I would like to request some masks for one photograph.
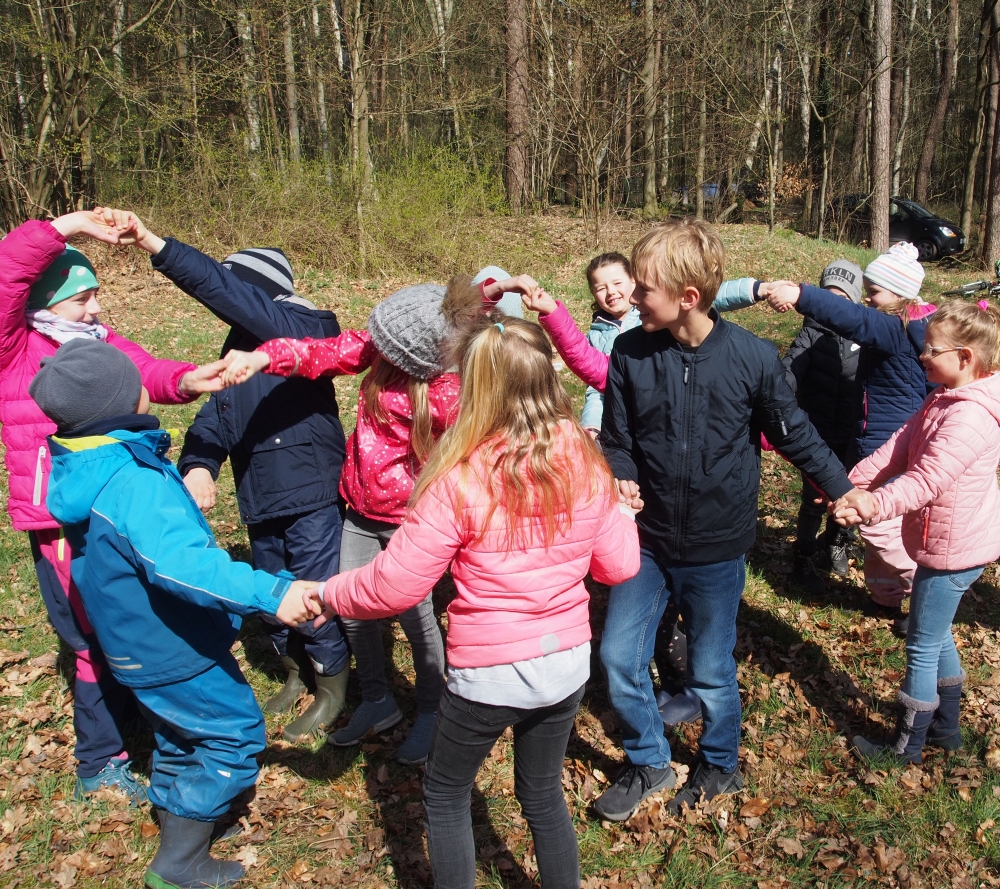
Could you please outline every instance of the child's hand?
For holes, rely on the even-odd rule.
[[[110,225],[120,232],[119,244],[123,246],[138,246],[153,255],[159,253],[165,245],[165,241],[149,231],[138,217],[130,211],[112,208],[105,208],[99,207],[94,210],[102,215],[106,224]]]
[[[293,581],[282,600],[275,615],[280,620],[288,626],[297,626],[315,617],[314,598],[307,598],[307,593],[320,585],[316,582],[308,581]]]
[[[600,432],[600,428],[587,426],[583,428],[587,434],[591,437],[591,439],[596,441],[598,437]]]
[[[615,480],[619,495],[619,502],[624,504],[637,513],[642,510],[644,503],[640,496],[639,488],[636,482],[629,480]]]
[[[222,376],[224,388],[245,382],[251,378],[255,373],[266,370],[270,362],[269,356],[263,351],[246,352],[238,350],[231,350],[226,357],[231,361]]]
[[[498,301],[506,292],[516,292],[524,294],[537,289],[539,285],[529,275],[521,275],[492,283],[483,287],[483,295],[490,302]]]
[[[220,360],[201,366],[184,374],[178,384],[178,392],[186,396],[192,396],[219,391],[226,387],[223,378],[223,373],[230,364],[230,353]]]
[[[119,244],[121,233],[112,225],[106,223],[103,215],[98,212],[99,208],[92,211],[79,211],[61,216],[51,221],[51,225],[66,239],[79,235],[86,235],[96,240],[111,244]]]
[[[203,512],[207,513],[215,506],[217,497],[217,487],[210,471],[203,467],[194,467],[184,476],[183,480],[186,487],[198,506]]]
[[[324,625],[327,621],[335,617],[335,613],[325,601],[323,594],[325,587],[325,583],[304,593],[303,598],[315,617],[313,624],[314,629],[318,629]]]
[[[769,290],[768,301],[772,309],[781,313],[791,310],[797,303],[801,293],[799,285],[788,282],[776,282]]]
[[[527,310],[536,312],[542,315],[547,315],[557,310],[557,302],[543,289],[539,287],[527,293],[522,293],[522,303]]]
[[[787,280],[778,280],[780,281],[766,282],[763,281],[759,283],[757,292],[758,300],[767,300],[776,289],[785,286],[797,287],[798,285],[791,281]]]
[[[856,524],[871,524],[877,520],[880,512],[877,500],[869,491],[854,488],[828,506],[828,511],[838,523],[844,526]]]

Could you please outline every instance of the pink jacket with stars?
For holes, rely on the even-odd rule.
[[[405,383],[398,383],[385,388],[379,395],[380,404],[390,421],[382,424],[364,410],[364,391],[359,396],[356,428],[348,440],[340,484],[340,493],[355,511],[368,518],[394,524],[402,522],[419,467],[410,447],[411,406]],[[266,372],[283,376],[295,375],[315,379],[319,377],[356,374],[369,368],[378,354],[367,332],[349,330],[333,338],[296,340],[283,338],[264,343],[258,350],[266,353],[271,361]],[[428,396],[434,438],[439,437],[457,418],[460,383],[457,374],[445,373],[429,381]]]

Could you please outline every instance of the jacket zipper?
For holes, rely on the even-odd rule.
[[[688,385],[691,378],[691,363],[687,354],[682,352],[682,360],[684,367],[682,382],[684,387],[684,422],[682,438],[682,457],[679,462],[678,485],[678,490],[680,497],[677,526],[675,530],[675,551],[681,553],[680,558],[684,558],[681,549],[683,537],[683,528],[686,524],[689,480],[688,464],[691,447],[690,437],[692,424],[691,418],[694,387]]]
[[[930,510],[928,506],[924,510],[923,532],[922,537],[922,547],[926,550],[929,533],[929,526]]]
[[[32,503],[36,506],[40,506],[43,482],[44,459],[47,450],[46,446],[40,446],[38,450]]]

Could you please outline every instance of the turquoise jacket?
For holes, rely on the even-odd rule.
[[[589,344],[606,355],[610,355],[615,340],[619,334],[639,325],[640,321],[637,309],[633,306],[625,316],[619,320],[609,318],[601,312],[595,312],[590,330],[587,335]],[[755,278],[742,278],[723,282],[713,305],[720,313],[733,311],[753,305]],[[586,428],[601,429],[604,399],[603,393],[596,389],[588,386],[585,398],[585,403],[581,418],[581,424]]]
[[[212,532],[166,455],[171,439],[152,416],[115,417],[100,428],[95,425],[70,437],[49,436],[52,466],[47,502],[49,511],[64,527],[73,552],[71,573],[114,677],[124,685],[141,688],[191,679],[227,657],[241,624],[241,615],[259,612],[274,614],[291,582],[290,576],[276,577],[234,560],[216,545]]]

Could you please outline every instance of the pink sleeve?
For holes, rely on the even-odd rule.
[[[914,415],[884,444],[872,454],[858,463],[849,473],[849,479],[856,487],[866,490],[872,490],[884,484],[907,469],[908,454],[910,438],[914,424],[922,414],[922,409]]]
[[[139,369],[143,385],[148,392],[151,401],[158,404],[180,404],[189,402],[197,398],[198,394],[186,395],[179,392],[178,387],[181,377],[189,371],[196,369],[197,365],[191,363],[153,357],[139,345],[109,330],[108,343],[126,354],[136,365]]]
[[[369,564],[361,568],[336,575],[325,583],[324,600],[338,614],[355,619],[374,619],[399,614],[424,599],[447,569],[464,542],[453,506],[437,496],[444,491],[443,480],[424,493],[392,536],[387,547]]]
[[[353,375],[361,372],[370,367],[377,354],[367,331],[346,330],[336,337],[321,339],[299,339],[281,338],[265,342],[256,350],[266,353],[270,360],[266,373],[287,377],[297,376],[315,379],[324,376]]]
[[[983,407],[968,402],[960,404],[947,412],[931,437],[923,443],[923,448],[913,465],[906,466],[903,473],[873,493],[880,507],[879,520],[914,512],[932,503],[954,487],[958,480],[988,448],[989,442],[983,431],[991,427],[995,429],[995,420]]]
[[[433,433],[436,438],[454,424],[458,413],[460,393],[460,381],[458,375],[453,373],[446,373],[432,380],[428,389],[428,398],[431,416]]]
[[[640,548],[636,523],[633,517],[623,513],[618,503],[614,502],[610,506],[601,529],[596,538],[589,571],[596,582],[611,585],[621,583],[633,577],[638,573],[640,565]]]
[[[539,322],[549,335],[559,353],[571,371],[588,385],[603,393],[606,385],[609,357],[591,345],[584,334],[577,327],[562,302],[557,302],[556,310],[546,315],[539,315]]]
[[[32,285],[46,268],[65,250],[66,240],[49,222],[32,220],[16,228],[0,241],[0,367],[7,367],[13,358],[23,353],[27,342],[27,328],[25,312]]]

